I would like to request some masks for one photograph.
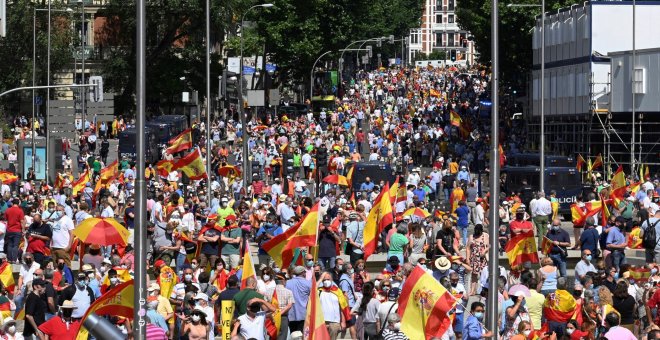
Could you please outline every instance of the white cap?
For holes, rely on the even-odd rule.
[[[197,293],[195,296],[195,300],[203,300],[208,302],[209,298],[208,298],[207,294],[203,293]]]

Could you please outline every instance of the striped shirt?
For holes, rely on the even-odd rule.
[[[168,340],[168,338],[164,330],[161,328],[153,324],[149,323],[146,326],[146,338],[150,340]]]
[[[387,328],[383,331],[382,335],[384,340],[409,340],[409,339],[403,332],[399,331],[395,331],[388,328]]]
[[[282,310],[291,303],[295,303],[292,292],[281,284],[277,284],[275,288],[268,289],[265,295],[268,302],[272,302],[272,298],[275,291],[277,291],[278,307],[281,311]]]

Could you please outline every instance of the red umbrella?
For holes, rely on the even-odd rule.
[[[253,131],[260,131],[268,129],[269,127],[265,125],[257,125],[252,128]]]
[[[344,186],[348,186],[348,181],[346,177],[345,176],[334,174],[336,175],[329,175],[325,177],[322,181],[326,183],[333,184],[335,184]]]
[[[223,177],[238,177],[242,174],[239,168],[235,166],[227,165],[228,166],[223,166],[218,169],[218,174]]]

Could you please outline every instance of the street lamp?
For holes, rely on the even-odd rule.
[[[370,41],[375,41],[384,39],[384,37],[379,37],[377,38],[373,38],[361,40],[357,40],[352,42],[349,44],[343,49],[339,59],[341,64],[343,65],[343,57],[345,52],[353,45],[359,43],[364,43]],[[340,83],[341,85],[342,71],[344,70],[340,70],[339,75],[340,79]]]
[[[47,52],[47,85],[50,86],[50,72],[51,40],[51,12],[60,12],[71,13],[74,11],[70,8],[62,9],[51,9],[51,5],[49,1],[49,8],[33,8],[33,51],[32,86],[36,86],[36,12],[47,11],[48,13],[48,21]],[[35,136],[34,124],[35,120],[35,90],[32,90],[32,120],[31,135],[33,168],[35,164],[36,150],[34,138]],[[47,89],[46,104],[46,123],[48,122],[49,116],[49,110],[50,88]],[[49,150],[48,146],[49,130],[47,124],[46,127],[46,145],[47,153]],[[47,156],[45,161],[46,173],[46,180],[48,180],[48,158]]]
[[[313,95],[313,76],[316,63],[324,56],[332,52],[333,51],[328,51],[324,53],[317,58],[312,67],[310,74],[310,102]]]
[[[541,18],[541,55],[540,60],[541,66],[540,93],[541,91],[540,100],[540,145],[539,149],[540,155],[540,173],[539,186],[541,191],[545,191],[544,188],[545,162],[545,135],[544,137],[545,130],[544,113],[545,109],[544,105],[545,89],[545,0],[541,0],[541,4],[508,4],[507,7],[540,7],[542,11]]]
[[[240,51],[240,65],[239,96],[239,107],[240,119],[242,130],[242,143],[243,165],[243,188],[247,191],[248,179],[251,175],[251,166],[248,166],[249,157],[248,154],[247,127],[245,116],[243,100],[243,85],[244,87],[243,70],[244,30],[244,20],[249,11],[255,8],[270,8],[275,6],[271,3],[267,3],[265,4],[261,4],[255,5],[247,9],[242,16],[241,21]]]
[[[206,18],[206,43],[205,47],[206,63],[206,153],[207,191],[207,202],[211,202],[212,195],[211,192],[211,140],[210,136],[211,120],[211,91],[210,50],[211,46],[210,37],[210,0],[206,0],[205,4]]]
[[[85,9],[83,0],[78,0],[78,2],[81,6],[81,19],[82,17],[81,26],[81,80],[81,84],[85,84],[85,58],[86,60],[85,51],[86,36],[85,33]],[[85,130],[86,116],[86,91],[82,89],[81,102],[81,108],[82,128],[83,134]]]

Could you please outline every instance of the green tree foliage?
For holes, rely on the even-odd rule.
[[[541,14],[541,7],[507,7],[507,3],[524,4],[540,4],[540,1],[532,2],[526,0],[518,2],[508,1],[499,3],[500,68],[502,81],[512,86],[523,89],[532,65],[532,34],[535,23],[535,18]],[[469,31],[473,36],[476,47],[480,54],[480,62],[489,63],[491,59],[491,16],[492,2],[479,0],[461,0],[456,7],[457,21],[460,27]],[[546,2],[546,11],[551,12],[561,8],[569,6],[575,2],[570,0],[553,0]]]
[[[42,0],[34,2],[27,0],[15,0],[7,5],[7,36],[0,39],[0,92],[19,87],[32,85],[33,57],[33,26],[34,8],[47,8],[47,3]],[[72,14],[52,12],[51,37],[51,85],[54,81],[54,75],[67,66],[72,60],[71,46],[74,42],[70,19]],[[39,10],[36,14],[36,77],[35,86],[47,85],[47,52],[48,12]],[[0,102],[10,114],[17,114],[19,109],[21,98],[29,98],[27,103],[31,102],[31,91],[25,91],[11,94],[0,98]],[[52,3],[51,9],[65,9],[64,5],[60,3]],[[38,92],[36,94],[45,98],[46,90]],[[55,91],[51,91],[52,97]]]

